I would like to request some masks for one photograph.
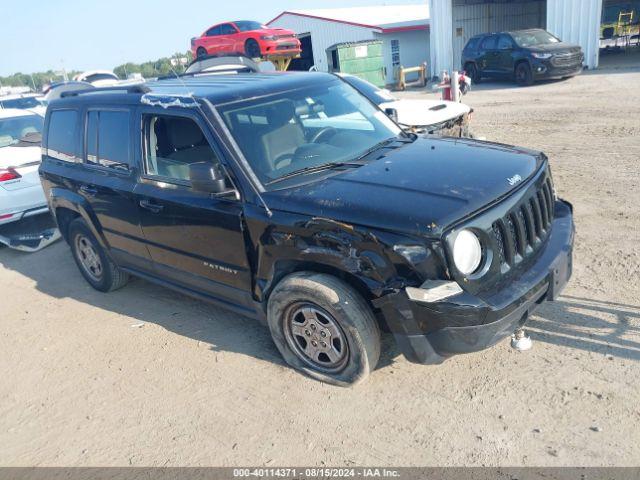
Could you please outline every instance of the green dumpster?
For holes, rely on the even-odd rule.
[[[385,87],[385,71],[383,59],[382,41],[376,40],[335,44],[326,50],[328,61],[329,71],[355,75],[379,87]]]

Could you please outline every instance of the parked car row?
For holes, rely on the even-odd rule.
[[[380,331],[391,331],[402,353],[413,363],[437,364],[452,356],[487,348],[521,327],[539,304],[556,298],[571,275],[574,230],[571,205],[556,197],[547,157],[539,152],[487,142],[418,135],[401,128],[346,78],[324,73],[268,73],[246,70],[239,71],[203,70],[142,85],[73,92],[49,103],[44,127],[40,173],[48,204],[81,272],[89,284],[104,293],[124,286],[132,274],[257,319],[267,325],[286,363],[314,378],[344,387],[364,380],[380,359]]]

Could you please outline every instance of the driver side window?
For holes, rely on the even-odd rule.
[[[219,167],[219,159],[196,122],[190,118],[178,116],[164,115],[143,115],[144,135],[144,154],[145,172],[149,175],[161,177],[170,180],[176,180],[180,183],[189,181],[189,168],[190,164],[201,162],[209,162]]]

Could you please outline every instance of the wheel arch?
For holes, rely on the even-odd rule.
[[[366,278],[344,270],[335,265],[313,261],[291,260],[279,260],[273,264],[272,274],[267,286],[263,291],[263,306],[265,314],[270,296],[277,285],[288,276],[295,273],[304,272],[321,273],[333,276],[343,281],[357,291],[370,308],[377,320],[379,328],[387,331],[388,328],[380,310],[374,305],[373,300],[378,297],[374,294],[375,285],[372,285],[370,280]]]
[[[67,240],[68,226],[75,218],[82,218],[103,248],[108,251],[108,245],[101,229],[98,219],[85,198],[74,192],[64,189],[52,188],[50,192],[50,209],[53,213],[59,228],[63,237]]]
[[[525,63],[531,68],[532,66],[530,59],[529,59],[525,57],[520,57],[522,58],[517,59],[514,64],[513,73],[515,75],[517,69],[520,64]]]

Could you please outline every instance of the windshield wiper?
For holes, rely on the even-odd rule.
[[[305,167],[288,173],[266,183],[269,185],[297,176],[309,173],[313,173],[336,168],[354,166],[352,167],[362,166],[365,164],[361,162],[352,162],[332,162],[324,164],[313,166]]]
[[[358,156],[355,160],[358,161],[362,160],[369,155],[374,152],[383,148],[387,147],[391,144],[397,142],[404,144],[408,143],[412,143],[417,137],[416,135],[415,138],[411,136],[407,138],[397,136],[395,137],[391,137],[379,142],[366,150]]]

